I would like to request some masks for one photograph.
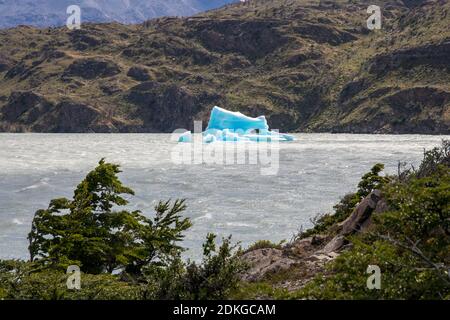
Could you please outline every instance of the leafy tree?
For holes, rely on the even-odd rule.
[[[138,211],[116,210],[127,205],[128,201],[125,196],[134,195],[134,191],[123,185],[117,175],[121,172],[119,166],[115,164],[107,163],[102,159],[97,167],[87,175],[85,179],[77,186],[72,200],[64,198],[52,200],[47,210],[37,210],[32,223],[32,228],[28,238],[30,243],[29,248],[31,261],[39,261],[49,265],[65,268],[69,265],[78,265],[85,273],[96,274],[106,272],[111,273],[117,270],[124,270],[133,274],[139,274],[141,269],[144,265],[152,263],[163,264],[168,261],[182,249],[177,243],[183,239],[183,232],[191,226],[189,219],[182,219],[181,212],[185,210],[184,200],[177,200],[171,207],[169,201],[159,203],[156,207],[156,215],[154,219],[147,218]]]
[[[356,193],[359,202],[363,198],[370,194],[374,189],[379,189],[389,181],[389,177],[380,176],[380,174],[384,169],[384,164],[377,163],[372,167],[370,172],[366,173],[361,179],[358,185],[358,190]]]
[[[413,174],[418,177],[423,177],[428,176],[434,172],[435,172],[438,166],[450,167],[450,140],[443,140],[441,147],[436,147],[431,150],[424,152],[424,158],[419,167],[417,171]]]

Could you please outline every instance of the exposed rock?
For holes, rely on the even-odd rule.
[[[86,58],[88,59],[80,59],[75,61],[65,70],[64,75],[67,76],[77,76],[81,77],[85,79],[91,79],[108,77],[113,76],[121,72],[121,68],[112,61]]]
[[[297,53],[289,57],[286,62],[290,67],[294,67],[299,65],[310,60],[314,60],[320,58],[320,54],[317,52],[310,52],[312,51],[308,52]]]
[[[63,101],[57,104],[48,101],[40,95],[30,91],[13,92],[9,98],[7,103],[0,111],[0,118],[2,121],[2,128],[14,128],[14,131],[55,132],[61,133],[70,132],[113,132],[117,130],[112,122],[108,120],[105,114],[99,110],[86,104],[69,101]]]
[[[195,94],[185,87],[180,87],[175,85],[165,84],[149,81],[133,87],[126,96],[126,99],[139,107],[138,112],[140,116],[144,121],[144,125],[151,131],[156,132],[171,132],[178,128],[192,129],[194,116],[197,112],[199,105],[208,104],[213,104],[217,96],[204,92],[199,94]]]
[[[360,231],[367,227],[370,223],[370,218],[376,207],[378,203],[381,198],[381,190],[374,190],[366,197],[361,201],[350,216],[343,222],[342,226],[342,230],[340,234],[344,236]]]
[[[133,132],[171,132],[175,128],[192,129],[192,119],[207,121],[212,106],[216,105],[254,115],[266,114],[270,126],[285,131],[450,134],[449,37],[434,30],[446,30],[447,25],[443,15],[450,7],[449,1],[427,1],[426,5],[413,7],[404,4],[421,0],[402,1],[390,0],[383,10],[388,36],[372,32],[363,23],[367,17],[363,1],[336,2],[323,0],[318,4],[301,1],[287,2],[275,0],[232,5],[192,17],[155,19],[142,26],[111,24],[85,24],[81,30],[68,31],[66,27],[41,29],[23,26],[0,31],[0,96],[9,98],[12,88],[39,93],[54,104],[66,98],[93,106],[101,112],[101,128]],[[159,88],[144,90],[130,89],[130,77],[145,82],[151,80],[160,84]],[[38,122],[25,125],[20,122],[9,122],[1,128],[45,129]],[[129,70],[131,66],[152,70],[148,78],[144,72]],[[83,128],[91,128],[90,124],[83,124]],[[116,114],[118,119],[109,119]],[[7,104],[3,99],[0,106]]]
[[[219,21],[203,21],[193,26],[196,30],[194,36],[198,36],[206,48],[214,51],[223,52],[233,52],[238,53],[244,56],[248,59],[254,59],[266,55],[286,43],[287,39],[275,29],[282,24],[282,22],[265,21],[252,20],[254,21],[224,20]]]
[[[58,50],[54,48],[50,47],[51,48],[44,49],[42,55],[43,60],[45,60],[49,62],[55,60],[64,58],[67,56],[65,52]]]
[[[360,79],[347,83],[344,87],[340,93],[339,100],[340,104],[341,103],[351,98],[361,91],[366,89],[369,85],[369,83],[364,79]]]
[[[45,125],[51,128],[51,132],[59,133],[60,132],[95,132],[94,127],[96,126],[96,122],[101,115],[100,111],[90,106],[84,104],[68,101],[59,103],[55,108],[55,111],[52,115],[47,117],[43,121]]]
[[[373,190],[370,194],[361,201],[349,217],[341,223],[341,228],[338,234],[329,242],[325,246],[320,252],[327,254],[340,251],[349,244],[346,239],[346,236],[357,232],[361,232],[367,229],[371,223],[371,217],[373,213],[380,213],[388,210],[388,206],[386,202],[382,197],[380,190]]]
[[[381,54],[372,59],[368,67],[369,72],[371,73],[380,75],[393,70],[400,69],[407,70],[421,65],[425,65],[436,68],[443,68],[448,70],[450,65],[450,41],[438,44],[431,44],[419,47],[399,50],[386,54]]]
[[[241,277],[246,281],[259,281],[272,274],[284,271],[295,273],[295,277],[289,281],[289,279],[277,285],[288,290],[295,290],[303,286],[312,279],[319,272],[323,271],[326,264],[338,257],[341,251],[352,246],[346,238],[347,235],[365,230],[370,223],[372,214],[387,211],[388,207],[379,190],[374,190],[368,196],[363,199],[353,212],[342,224],[342,229],[335,237],[330,240],[330,236],[322,235],[316,235],[307,238],[299,239],[285,246],[281,249],[268,248],[254,250],[246,253],[241,257],[244,261],[248,262],[251,268]]]
[[[247,281],[255,281],[260,280],[266,276],[266,275],[289,269],[296,261],[286,256],[285,255],[282,250],[271,248],[267,248],[263,249],[259,249],[251,251],[247,253],[242,256],[243,261],[247,262],[251,267],[249,271],[244,275],[243,279]]]
[[[15,62],[11,59],[2,54],[0,54],[0,72],[3,72],[8,70],[13,67],[14,63]]]
[[[358,38],[348,32],[340,30],[337,28],[322,24],[312,24],[306,23],[299,26],[294,29],[300,36],[312,39],[318,43],[327,43],[335,46],[344,43],[352,41]]]
[[[327,252],[326,248],[325,247],[322,251],[318,252],[317,253],[310,256],[309,259],[312,261],[318,261],[324,263],[325,263],[329,262],[333,260],[340,255],[334,250]]]
[[[4,77],[7,79],[9,79],[13,78],[17,76],[20,76],[21,79],[25,79],[27,76],[28,71],[29,73],[29,66],[27,66],[25,62],[21,61],[8,70]]]
[[[440,88],[421,86],[403,89],[396,87],[387,87],[379,89],[369,93],[363,91],[371,84],[365,80],[358,80],[347,85],[341,93],[340,101],[345,108],[349,109],[358,108],[360,115],[364,115],[363,120],[350,117],[341,124],[333,127],[333,132],[398,133],[398,134],[413,133],[433,134],[442,133],[450,133],[450,92],[444,90]],[[354,97],[359,94],[358,98]]]
[[[382,197],[377,203],[374,212],[373,210],[373,214],[377,214],[385,212],[389,210],[389,207],[387,202],[385,198]]]
[[[239,56],[234,56],[230,57],[227,57],[224,62],[224,69],[228,71],[231,70],[238,69],[242,69],[251,66],[251,64],[246,58]]]
[[[257,281],[262,280],[268,276],[282,271],[295,272],[297,279],[285,281],[280,286],[289,290],[294,290],[302,286],[314,277],[316,273],[322,271],[325,264],[335,258],[339,254],[333,253],[324,253],[319,251],[330,237],[321,235],[314,236],[298,240],[285,246],[281,249],[270,248],[253,250],[243,255],[242,259],[248,263],[251,268],[243,275],[243,279],[247,281]]]
[[[285,246],[281,249],[270,248],[253,250],[243,255],[242,259],[250,264],[250,270],[243,275],[243,280],[248,281],[257,281],[262,280],[269,275],[282,271],[295,272],[295,280],[289,280],[278,285],[289,290],[295,290],[303,286],[315,276],[318,272],[322,272],[326,264],[338,257],[341,251],[352,246],[346,238],[347,235],[365,230],[370,224],[372,214],[386,211],[388,207],[379,190],[374,190],[368,196],[364,198],[351,214],[341,225],[341,230],[335,237],[330,240],[330,236],[320,235],[315,235],[311,237],[296,240],[296,241]]]
[[[307,238],[300,239],[286,247],[290,254],[296,257],[308,257],[326,242],[330,238],[322,235],[315,235]]]
[[[146,81],[150,80],[150,77],[147,70],[145,68],[139,67],[131,67],[128,72],[127,75],[135,80],[140,81]]]
[[[31,124],[38,119],[40,115],[50,110],[53,106],[51,103],[41,96],[30,91],[22,91],[18,92],[13,92],[10,96],[7,103],[1,110],[1,119],[7,122],[14,123],[12,122],[23,124]]]
[[[109,96],[113,95],[117,93],[121,92],[121,88],[114,84],[106,83],[104,84],[100,85],[100,90],[101,88],[102,92]]]
[[[320,252],[325,254],[329,254],[337,252],[344,246],[347,242],[344,236],[342,235],[338,235],[335,237],[329,242],[326,245]]]
[[[70,40],[73,45],[76,49],[81,51],[98,46],[104,43],[104,42],[105,41],[100,38],[94,36],[87,31],[82,29],[78,29],[80,30],[74,30],[69,33]]]

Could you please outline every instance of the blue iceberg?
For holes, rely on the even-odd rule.
[[[249,117],[239,112],[234,112],[215,106],[212,110],[207,129],[202,133],[203,143],[210,143],[218,141],[248,141],[261,142],[284,141],[293,141],[294,137],[291,135],[279,133],[275,131],[270,131],[265,116],[260,116],[255,118]],[[180,136],[178,140],[180,142],[192,142],[192,131],[187,131]]]

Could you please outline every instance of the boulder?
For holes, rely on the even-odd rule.
[[[381,190],[374,190],[366,197],[360,202],[353,212],[342,224],[342,230],[340,234],[344,236],[360,231],[366,228],[370,223],[370,218],[376,207],[381,198]]]
[[[257,281],[263,279],[266,275],[276,273],[280,271],[289,269],[293,265],[297,262],[293,259],[286,256],[283,250],[272,248],[265,248],[251,251],[247,253],[242,256],[243,261],[248,263],[250,266],[250,268],[242,278],[246,281]]]
[[[387,202],[382,197],[380,190],[373,190],[370,194],[361,201],[349,217],[340,224],[340,232],[332,240],[327,243],[323,249],[319,251],[320,253],[329,254],[340,251],[349,244],[346,239],[347,236],[357,232],[361,232],[367,229],[371,223],[371,216],[375,213],[380,213],[388,210]]]
[[[347,242],[344,236],[342,235],[338,235],[334,238],[329,242],[325,245],[325,247],[319,252],[325,254],[329,254],[334,253],[340,250]]]

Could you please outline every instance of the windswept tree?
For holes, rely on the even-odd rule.
[[[94,274],[124,271],[135,275],[141,273],[141,268],[150,264],[165,265],[178,257],[183,249],[178,243],[184,238],[183,232],[192,226],[190,220],[181,216],[186,207],[183,200],[161,202],[155,207],[156,215],[152,218],[147,218],[139,211],[129,211],[122,208],[128,204],[127,196],[134,196],[133,190],[123,185],[117,175],[121,172],[119,165],[105,162],[103,158],[97,167],[77,186],[72,200],[61,198],[52,200],[47,209],[37,211],[33,219],[31,231],[28,236],[31,261],[39,261],[49,266],[65,268],[69,265],[79,265],[83,272]]]

